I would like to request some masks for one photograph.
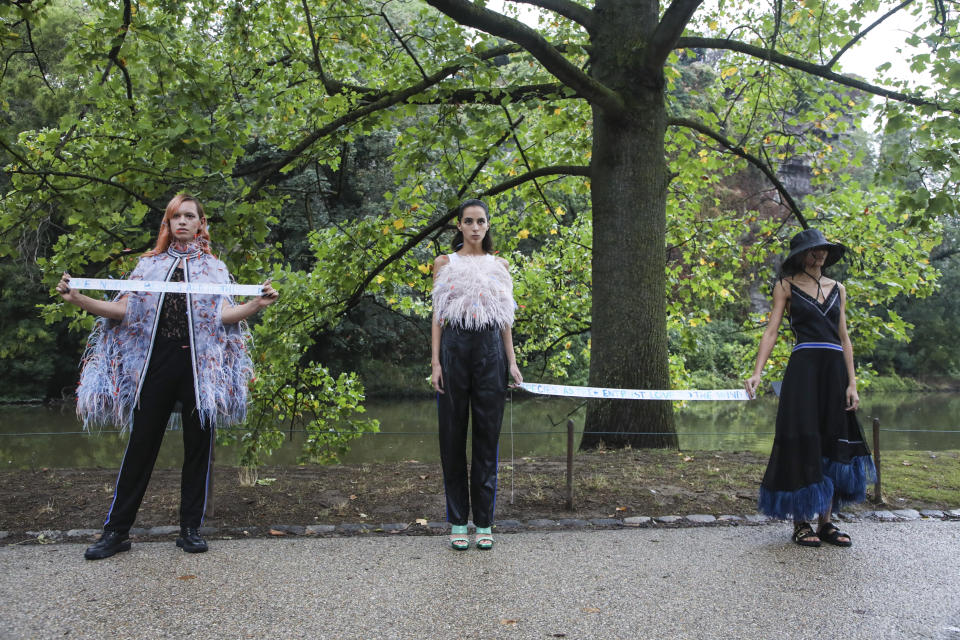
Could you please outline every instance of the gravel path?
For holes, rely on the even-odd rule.
[[[83,560],[81,544],[13,545],[0,548],[0,638],[574,638],[579,639],[634,638],[836,638],[840,640],[894,638],[960,640],[960,521],[916,520],[896,523],[868,522],[843,523],[856,542],[853,548],[804,549],[790,543],[788,524],[743,526],[528,532],[498,536],[494,551],[453,552],[439,536],[370,536],[228,540],[212,540],[209,554],[187,555],[168,542],[135,543],[131,551],[97,563]]]

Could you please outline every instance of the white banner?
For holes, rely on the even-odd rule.
[[[523,382],[520,387],[529,392],[542,395],[591,398],[612,399],[658,400],[687,401],[705,400],[714,401],[742,401],[750,399],[744,389],[698,390],[643,390],[589,387],[545,384]]]
[[[223,284],[192,282],[176,282],[133,280],[100,279],[71,277],[69,281],[69,286],[76,289],[175,293],[208,294],[239,296],[258,296],[262,294],[262,285]]]

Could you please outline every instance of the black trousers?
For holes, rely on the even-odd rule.
[[[155,343],[139,402],[134,411],[129,439],[117,481],[114,497],[103,530],[126,533],[132,527],[150,479],[170,416],[177,401],[182,403],[182,414],[184,454],[181,481],[180,526],[197,528],[201,525],[209,486],[210,459],[214,434],[214,428],[203,429],[196,410],[190,348],[164,340],[158,337]]]
[[[501,429],[507,383],[506,357],[499,328],[473,331],[447,327],[442,332],[440,354],[444,393],[438,395],[439,439],[445,489],[448,521],[455,525],[467,525],[472,500],[473,520],[477,527],[492,527],[496,495],[499,435]],[[469,484],[467,478],[466,447],[468,420],[472,416],[472,455]]]

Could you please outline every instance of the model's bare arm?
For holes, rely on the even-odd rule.
[[[839,335],[843,350],[844,360],[848,375],[848,385],[845,391],[846,401],[845,410],[856,410],[859,406],[859,398],[856,379],[852,344],[847,329],[845,317],[846,315],[846,296],[845,289],[839,282],[835,285],[840,287],[840,308]]]
[[[70,277],[69,273],[64,272],[60,281],[56,286],[56,290],[66,302],[73,304],[92,314],[114,320],[123,320],[126,311],[127,301],[126,295],[115,301],[108,301],[95,299],[80,293],[69,286]]]
[[[440,359],[440,346],[443,328],[435,314],[432,320],[431,341],[431,362],[432,368],[431,381],[434,388],[438,393],[444,393],[443,388],[442,369]],[[449,263],[449,258],[444,255],[440,255],[434,260],[433,271],[434,284],[441,268]]]
[[[782,321],[786,306],[789,299],[789,285],[780,279],[774,289],[774,299],[767,326],[760,341],[757,357],[753,373],[745,382],[745,388],[749,396],[753,398],[759,385],[764,367],[776,343],[780,325]]]
[[[224,301],[221,313],[221,320],[223,324],[236,324],[262,310],[274,302],[278,297],[278,292],[273,288],[269,279],[262,284],[262,294],[240,305],[231,305]]]

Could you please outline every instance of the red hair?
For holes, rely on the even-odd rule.
[[[198,199],[186,193],[177,193],[170,201],[166,207],[155,247],[143,255],[148,256],[155,256],[165,252],[169,246],[172,238],[169,221],[172,215],[178,211],[183,202],[195,202],[200,219],[200,226],[198,230],[197,239],[201,248],[205,253],[210,254],[209,244],[210,242],[205,213],[202,205]]]

